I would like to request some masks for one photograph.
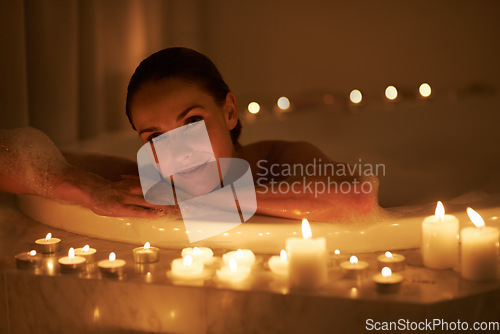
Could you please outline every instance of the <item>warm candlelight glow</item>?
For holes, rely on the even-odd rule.
[[[392,86],[388,86],[385,91],[385,95],[387,99],[392,100],[396,99],[398,95],[398,93],[396,87]]]
[[[476,211],[469,207],[467,209],[467,213],[469,217],[473,223],[477,228],[481,228],[485,226],[485,223],[483,219]]]
[[[34,256],[38,253],[34,250],[32,250],[28,253],[32,256]]]
[[[82,249],[83,252],[88,252],[90,248],[90,246],[89,245],[85,245]]]
[[[441,222],[445,215],[445,210],[444,206],[441,201],[438,201],[436,207],[435,211],[435,215],[438,219]]]
[[[147,241],[144,245],[144,250],[146,250],[150,248],[150,243],[148,242]]]
[[[290,102],[288,98],[283,96],[284,97],[280,97],[277,102],[277,106],[282,110],[288,110],[290,106]]]
[[[49,232],[46,236],[45,240],[48,242],[52,237],[52,234]]]
[[[243,256],[243,252],[242,249],[237,249],[236,253],[236,257],[241,258]]]
[[[392,274],[392,272],[390,268],[388,267],[384,267],[381,271],[383,277],[390,277]]]
[[[340,255],[340,250],[336,249],[334,252],[335,255]]]
[[[188,266],[188,267],[192,265],[193,261],[193,257],[190,255],[188,255],[183,258],[183,262],[184,266]]]
[[[112,251],[109,255],[109,261],[115,261],[116,259],[116,254],[113,252]]]
[[[385,251],[385,256],[388,258],[392,258],[393,256],[391,252],[387,251],[386,253]]]
[[[231,272],[235,272],[237,269],[237,261],[233,258],[232,257],[229,261],[229,265],[230,269]]]
[[[74,258],[75,256],[75,251],[73,247],[71,247],[68,252],[68,257],[70,258]]]
[[[420,85],[419,89],[419,93],[420,93],[422,97],[429,97],[431,94],[431,88],[429,84],[425,83],[424,83]]]
[[[280,257],[282,260],[286,260],[287,258],[287,254],[285,250],[283,248],[280,253]]]
[[[350,96],[349,96],[352,103],[356,104],[361,102],[362,100],[362,94],[359,90],[355,89],[351,91]]]
[[[312,235],[311,229],[308,220],[304,218],[302,221],[302,231],[303,239],[311,239]]]
[[[260,110],[260,105],[256,102],[250,102],[247,108],[249,112],[253,114],[257,114]]]
[[[201,255],[201,251],[199,247],[194,247],[193,250],[193,254],[196,255]]]
[[[358,263],[358,258],[355,256],[351,256],[349,260],[350,263],[353,264],[354,264]]]

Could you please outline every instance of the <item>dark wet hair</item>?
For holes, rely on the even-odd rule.
[[[137,130],[132,122],[130,104],[135,94],[146,83],[159,81],[170,78],[182,79],[197,84],[214,98],[215,102],[221,105],[225,103],[226,97],[230,90],[213,62],[206,56],[192,49],[181,47],[174,47],[164,49],[153,54],[142,61],[136,69],[130,80],[127,91],[126,104],[126,114],[134,130]],[[237,125],[230,131],[231,138],[235,146],[239,146],[238,141],[241,131],[241,124],[238,119]]]

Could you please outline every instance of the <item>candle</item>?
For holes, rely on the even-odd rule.
[[[444,205],[438,200],[434,216],[430,216],[425,218],[422,224],[422,247],[421,247],[423,262],[426,267],[436,269],[444,269],[453,268],[458,262],[459,245],[458,241],[459,221],[455,216],[449,215],[445,215]]]
[[[90,247],[89,245],[85,245],[84,247],[75,249],[75,255],[78,256],[84,257],[86,259],[87,263],[91,263],[95,261],[96,251],[96,249]]]
[[[312,238],[311,228],[307,219],[303,219],[302,224],[302,238],[288,238],[286,241],[286,249],[289,260],[289,282],[290,288],[317,288],[324,284],[327,280],[327,259],[326,242],[325,238]]]
[[[102,260],[98,262],[98,266],[101,273],[106,276],[115,278],[116,277],[121,277],[123,274],[123,269],[126,263],[125,261],[120,259],[116,259],[116,255],[113,251],[109,255],[109,259],[107,260]]]
[[[237,283],[242,281],[246,279],[249,275],[251,271],[251,267],[244,265],[239,265],[235,258],[230,258],[227,265],[223,267],[216,272],[217,277],[222,281],[230,283]]]
[[[471,208],[467,208],[467,212],[475,227],[467,227],[461,230],[461,273],[464,278],[475,281],[482,281],[495,280],[497,277],[497,268],[499,249],[499,232],[497,228],[486,226],[481,216]]]
[[[63,257],[58,260],[59,266],[60,264],[61,271],[70,272],[79,271],[83,269],[86,262],[86,258],[79,256],[75,256],[75,252],[74,248],[71,247],[68,252],[68,256],[67,257]]]
[[[248,266],[250,266],[249,267],[253,265],[255,261],[255,256],[254,254],[251,250],[247,249],[239,249],[237,250],[228,252],[222,256],[223,261],[226,265],[229,264],[230,258],[234,258],[239,265]]]
[[[210,248],[204,247],[190,247],[182,249],[181,256],[184,257],[188,255],[192,256],[193,260],[196,261],[200,261],[206,264],[210,263],[213,259],[213,252]]]
[[[38,267],[42,259],[41,255],[36,252],[35,250],[31,250],[30,252],[25,252],[18,254],[15,256],[16,264],[17,268],[22,269],[32,269]]]
[[[134,261],[137,263],[150,263],[157,262],[159,259],[159,248],[155,247],[151,247],[149,242],[146,242],[144,246],[142,247],[138,247],[133,249],[133,253]]]
[[[396,292],[398,289],[403,279],[402,275],[397,274],[393,274],[389,267],[383,267],[380,273],[373,276],[374,283],[375,282],[377,287],[377,291],[383,293]]]
[[[388,251],[384,253],[386,254],[379,255],[377,258],[379,270],[380,270],[385,267],[389,267],[391,270],[391,272],[396,272],[403,271],[405,267],[405,257],[402,255],[398,254],[394,254]]]
[[[286,251],[284,249],[280,251],[280,256],[273,256],[269,259],[268,263],[269,267],[273,273],[274,273],[281,276],[287,276],[288,274],[288,260]]]
[[[45,238],[42,238],[35,241],[37,248],[38,252],[46,254],[57,252],[60,250],[60,245],[61,239],[57,238],[53,238],[51,233],[48,233]]]
[[[171,266],[171,270],[172,274],[175,278],[190,279],[198,279],[203,277],[204,264],[200,261],[193,261],[193,257],[191,255],[187,255],[183,258],[179,258],[172,261]]]
[[[345,278],[354,279],[359,279],[363,277],[368,267],[368,263],[364,261],[359,261],[357,257],[355,256],[351,256],[349,260],[350,261],[345,261],[340,264],[340,266],[342,269]]]

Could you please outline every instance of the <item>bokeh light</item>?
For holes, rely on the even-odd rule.
[[[395,100],[397,98],[398,94],[398,93],[397,89],[393,86],[388,86],[385,91],[385,95],[387,99],[391,100]]]
[[[362,95],[360,91],[356,89],[353,89],[350,94],[350,98],[351,102],[357,104],[361,102],[362,100]]]
[[[253,114],[257,114],[260,110],[260,105],[256,102],[252,102],[248,104],[248,111]]]
[[[277,106],[282,110],[288,110],[290,107],[290,102],[288,98],[283,96],[284,97],[280,97],[277,102]]]
[[[422,83],[419,88],[419,92],[422,97],[429,97],[431,94],[431,89],[430,85],[426,83]]]

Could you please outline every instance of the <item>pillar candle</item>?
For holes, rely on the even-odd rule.
[[[486,226],[481,216],[471,208],[467,208],[467,212],[475,227],[467,227],[461,230],[461,273],[464,278],[475,281],[482,281],[495,280],[497,277],[497,267],[499,252],[499,232],[497,228]]]
[[[458,241],[459,223],[458,219],[452,215],[445,215],[444,205],[439,201],[437,204],[434,216],[430,216],[425,218],[422,224],[422,244],[421,249],[423,262],[426,267],[434,269],[446,269],[453,268],[458,262],[459,245]]]
[[[302,238],[290,238],[286,240],[286,248],[288,259],[288,277],[290,288],[313,289],[322,286],[327,280],[327,257],[326,242],[325,238],[312,238],[311,228],[307,219],[303,219],[302,224]]]

